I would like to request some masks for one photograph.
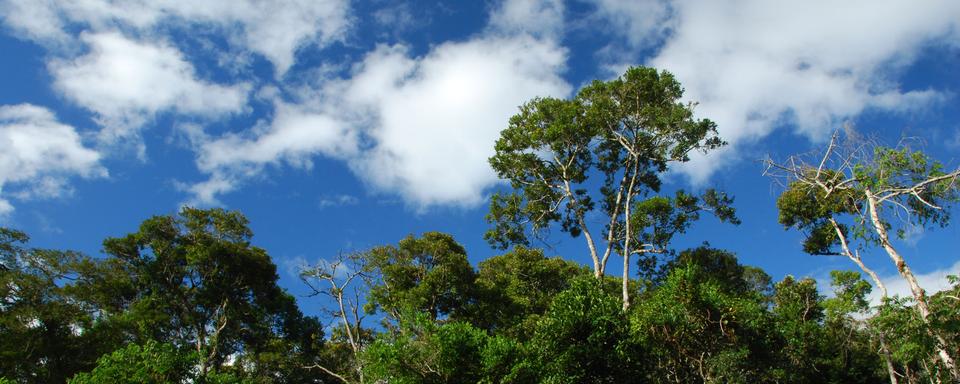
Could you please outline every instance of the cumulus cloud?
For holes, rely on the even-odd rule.
[[[400,195],[410,206],[421,209],[437,205],[472,206],[482,201],[484,190],[498,181],[486,161],[493,153],[493,143],[519,105],[536,96],[566,96],[571,88],[559,75],[564,69],[566,50],[549,39],[538,38],[525,32],[510,34],[491,28],[488,33],[463,42],[450,42],[438,45],[424,56],[414,57],[406,45],[379,46],[354,67],[349,77],[331,80],[322,79],[297,95],[296,103],[276,102],[277,112],[272,121],[242,135],[231,134],[199,141],[198,167],[210,175],[209,181],[187,187],[197,201],[215,203],[217,193],[228,192],[245,179],[258,175],[266,164],[287,163],[296,166],[309,165],[311,156],[321,155],[345,161],[358,176],[376,191]]]
[[[89,46],[89,53],[72,60],[55,60],[48,65],[54,79],[54,87],[72,101],[95,113],[99,122],[104,128],[99,135],[103,142],[110,143],[136,135],[139,128],[156,114],[163,111],[174,111],[180,114],[212,118],[240,111],[245,107],[249,86],[244,84],[229,86],[220,85],[197,79],[194,68],[177,49],[165,44],[138,41],[127,38],[117,33],[84,33],[79,39]]]
[[[137,0],[129,1],[95,0],[76,1],[62,0],[0,0],[0,10],[7,25],[25,37],[62,48],[69,44],[71,38],[70,29],[77,28],[99,32],[121,29],[137,31],[142,34],[161,33],[165,27],[181,25],[189,27],[196,25],[215,27],[226,33],[237,46],[262,55],[273,63],[277,74],[282,76],[294,63],[297,50],[308,45],[325,47],[342,38],[351,25],[348,0],[281,0],[277,1],[231,0],[198,1],[186,0]]]
[[[929,43],[958,42],[957,24],[960,19],[960,2],[934,1],[921,4],[892,1],[849,1],[840,3],[824,0],[785,3],[756,0],[719,1],[677,0],[667,3],[655,1],[641,3],[607,0],[597,0],[598,14],[608,16],[611,26],[624,36],[663,36],[664,41],[647,64],[674,72],[687,90],[687,99],[699,102],[698,115],[716,120],[722,137],[735,146],[709,159],[697,158],[684,170],[695,181],[703,181],[719,166],[735,158],[738,146],[764,137],[777,127],[788,126],[815,140],[821,139],[840,121],[854,117],[870,108],[898,112],[921,107],[942,97],[936,90],[901,90],[896,82],[897,73],[911,63]]]
[[[350,161],[354,170],[377,189],[396,192],[419,208],[437,204],[472,205],[482,200],[482,191],[497,181],[486,160],[493,154],[492,144],[520,104],[536,96],[565,96],[570,88],[557,74],[564,67],[565,51],[553,44],[524,35],[510,38],[488,38],[440,45],[423,58],[410,58],[403,47],[382,47],[369,55],[360,66],[347,91],[347,97],[358,106],[375,114],[375,119],[365,132],[375,144],[361,156]]]
[[[70,192],[68,177],[75,176],[90,178],[107,176],[107,171],[100,163],[100,154],[94,150],[84,146],[79,135],[73,127],[60,123],[52,112],[42,107],[29,104],[0,106],[0,150],[0,217],[10,213],[15,209],[7,198],[12,197],[23,200],[37,198],[52,198],[61,196]]]

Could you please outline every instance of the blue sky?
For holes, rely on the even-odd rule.
[[[800,232],[783,230],[776,222],[776,188],[756,161],[768,155],[777,158],[823,146],[831,131],[850,121],[856,130],[892,143],[905,136],[919,137],[933,156],[955,168],[960,147],[960,3],[949,1],[697,1],[692,0],[476,1],[472,2],[307,0],[271,1],[115,1],[0,0],[0,223],[29,232],[35,246],[76,249],[98,256],[102,239],[134,231],[141,220],[156,214],[171,214],[184,204],[242,210],[251,221],[256,244],[267,249],[280,267],[283,286],[298,293],[302,288],[294,273],[298,265],[433,230],[451,233],[466,246],[474,263],[496,254],[482,239],[487,196],[503,186],[486,164],[497,135],[520,104],[536,96],[568,97],[590,80],[614,78],[630,65],[648,65],[673,71],[686,88],[686,100],[698,102],[697,115],[715,120],[729,146],[669,173],[669,189],[719,187],[734,195],[743,224],[737,228],[706,218],[674,246],[694,246],[704,242],[736,252],[744,263],[761,266],[778,279],[787,273],[822,278],[828,270],[853,267],[845,260],[801,254]],[[960,256],[955,246],[960,226],[918,232],[901,247],[929,288],[942,287],[944,274],[960,272]],[[586,263],[584,243],[555,231],[552,251]],[[865,260],[892,282],[897,280],[888,258],[872,249]]]

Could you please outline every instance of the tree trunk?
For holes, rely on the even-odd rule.
[[[881,347],[881,353],[884,359],[886,367],[890,380],[891,384],[898,384],[897,374],[892,358],[891,354],[885,340],[883,333],[878,333],[879,338]]]
[[[916,303],[916,307],[929,332],[936,338],[937,342],[935,349],[940,360],[947,368],[955,382],[960,382],[960,375],[957,371],[954,361],[945,349],[946,343],[942,336],[930,327],[929,319],[930,312],[924,289],[919,284],[915,276],[903,258],[890,242],[887,230],[879,217],[877,199],[870,189],[866,189],[865,193],[868,204],[870,219],[883,247],[895,264],[899,273],[908,283]]]
[[[830,218],[829,220],[833,227],[840,241],[842,249],[846,256],[852,261],[873,280],[874,283],[881,292],[881,294],[884,299],[888,297],[888,292],[885,285],[876,273],[871,269],[867,267],[858,254],[854,254],[849,248],[847,240],[840,227],[834,219]]]
[[[622,310],[625,312],[629,310],[630,304],[629,279],[629,270],[630,254],[625,254],[623,257],[623,261],[622,290]]]

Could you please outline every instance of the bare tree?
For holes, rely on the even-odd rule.
[[[339,328],[343,332],[342,336],[349,347],[351,372],[339,372],[319,364],[308,367],[319,369],[345,383],[364,383],[362,360],[360,355],[368,339],[368,331],[362,326],[365,315],[361,308],[361,298],[367,286],[370,275],[360,255],[339,253],[334,261],[322,261],[313,267],[304,267],[300,272],[301,279],[311,290],[310,296],[320,296],[330,298],[335,305],[331,308],[323,307],[322,311],[335,323],[340,322]]]

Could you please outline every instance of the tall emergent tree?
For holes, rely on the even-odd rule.
[[[787,178],[787,188],[778,200],[781,223],[788,227],[798,227],[809,232],[804,244],[805,251],[816,254],[841,254],[849,258],[871,277],[885,296],[885,288],[879,278],[862,260],[858,251],[852,251],[849,244],[850,237],[860,240],[866,245],[880,246],[892,260],[899,274],[907,281],[921,319],[929,325],[930,309],[927,296],[906,261],[893,244],[890,231],[895,230],[895,237],[904,238],[910,228],[932,225],[945,226],[949,221],[948,205],[960,201],[959,169],[947,172],[942,164],[932,160],[923,152],[913,150],[905,145],[892,148],[849,140],[841,144],[839,134],[834,134],[824,154],[816,158],[816,162],[807,162],[800,156],[795,156],[782,163],[767,161],[767,174]],[[929,329],[936,341],[935,349],[938,358],[956,381],[960,381],[954,358],[949,354],[946,339],[934,329]],[[839,244],[841,251],[831,251]]]
[[[687,162],[691,151],[707,152],[725,144],[717,135],[716,126],[711,120],[693,118],[693,105],[679,102],[684,90],[669,72],[635,66],[619,78],[608,82],[597,81],[584,88],[572,99],[539,98],[522,105],[496,143],[496,153],[489,161],[499,177],[510,181],[514,192],[493,195],[488,219],[494,226],[485,236],[491,244],[505,248],[512,244],[528,245],[530,235],[542,236],[545,230],[555,224],[572,236],[584,235],[597,279],[603,276],[610,255],[615,252],[624,258],[623,307],[629,306],[629,290],[627,285],[631,255],[648,255],[661,252],[674,233],[683,232],[701,209],[712,210],[723,220],[734,220],[730,197],[712,190],[701,198],[683,194],[674,199],[664,198],[651,202],[644,201],[661,190],[661,175],[672,164]],[[603,233],[595,232],[586,216],[598,208],[605,218]],[[592,176],[603,177],[600,181],[591,180]],[[606,244],[601,251],[598,241]]]

